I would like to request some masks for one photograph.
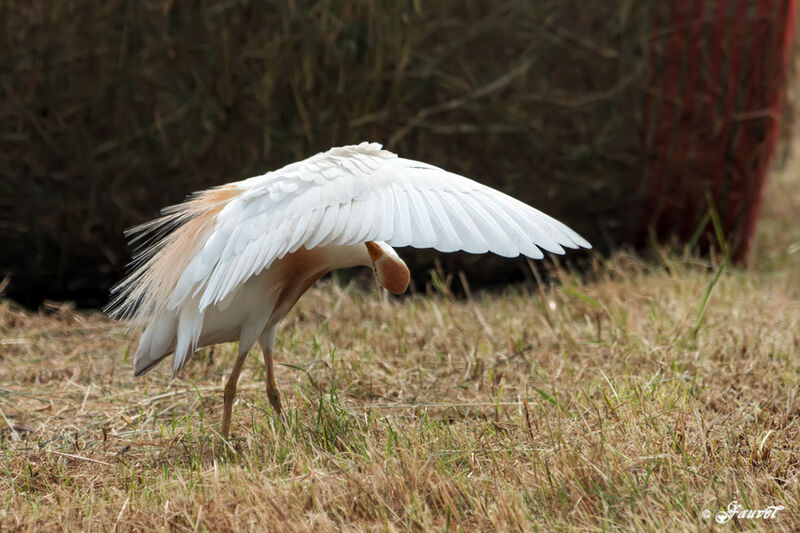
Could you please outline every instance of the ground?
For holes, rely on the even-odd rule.
[[[139,381],[130,375],[138,333],[101,316],[57,304],[31,315],[0,299],[0,531],[210,530],[214,531],[269,530],[652,530],[749,529],[800,530],[800,398],[800,223],[799,166],[790,162],[773,174],[757,243],[748,266],[735,268],[673,250],[646,261],[622,251],[583,275],[550,266],[558,282],[546,288],[519,287],[453,300],[444,288],[402,299],[390,299],[375,290],[329,280],[314,287],[286,319],[277,340],[278,381],[288,413],[281,419],[269,409],[260,354],[254,349],[243,374],[229,443],[219,437],[223,384],[235,356],[235,344],[198,352],[181,379],[170,382],[168,364]],[[739,518],[717,525],[713,516],[735,501],[747,510],[783,506],[771,519]]]

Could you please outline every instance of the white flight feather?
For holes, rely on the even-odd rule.
[[[192,316],[185,316],[191,342],[196,342],[197,321],[208,307],[219,303],[251,277],[268,268],[273,262],[303,246],[307,248],[326,244],[351,245],[370,240],[384,241],[393,246],[431,247],[446,252],[461,250],[476,253],[490,251],[510,258],[522,253],[533,258],[542,258],[541,249],[563,254],[563,247],[591,247],[588,242],[562,223],[513,198],[479,183],[428,164],[397,157],[374,143],[336,148],[272,172],[232,184],[238,191],[216,215],[184,270],[177,273],[167,300],[150,307],[147,314],[183,307],[189,298],[196,302]],[[131,295],[147,300],[148,292],[165,287],[165,281],[151,280],[147,275],[148,261],[141,261],[139,266],[119,287],[120,301]],[[171,226],[185,221],[179,205],[167,221]],[[148,228],[154,231],[164,230],[157,224]],[[149,282],[153,287],[131,288]]]

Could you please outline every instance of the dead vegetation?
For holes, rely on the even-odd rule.
[[[312,289],[287,320],[278,340],[278,380],[289,409],[283,421],[274,416],[265,397],[262,364],[256,353],[248,362],[234,415],[233,440],[224,444],[218,436],[222,384],[235,355],[232,344],[198,353],[182,379],[170,384],[166,368],[139,382],[130,377],[130,354],[137,337],[99,315],[54,305],[38,314],[23,313],[6,300],[0,307],[0,408],[2,419],[1,530],[318,530],[477,529],[481,530],[626,529],[695,530],[712,523],[700,516],[737,500],[747,508],[785,506],[769,524],[779,531],[797,529],[799,455],[798,398],[800,319],[797,285],[789,273],[798,266],[789,241],[786,255],[770,269],[725,270],[712,287],[718,265],[672,256],[653,266],[623,253],[596,267],[591,282],[568,272],[559,273],[560,284],[539,292],[517,288],[460,301],[436,294],[386,301],[377,293],[330,281]],[[741,520],[738,527],[748,529],[759,525]]]

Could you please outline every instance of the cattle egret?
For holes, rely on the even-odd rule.
[[[522,254],[538,260],[544,256],[540,249],[561,255],[567,248],[592,247],[568,226],[501,192],[428,164],[398,157],[375,142],[331,149],[269,173],[194,194],[186,202],[164,209],[162,217],[129,230],[140,249],[134,259],[132,272],[112,290],[112,315],[148,322],[134,358],[134,374],[140,377],[173,352],[173,377],[178,374],[198,347],[239,340],[238,355],[224,390],[223,437],[228,438],[237,383],[249,349],[257,340],[262,348],[266,372],[266,393],[275,412],[281,413],[281,402],[273,369],[273,346],[278,323],[316,280],[332,270],[361,265],[372,267],[381,285],[394,294],[404,293],[410,281],[409,271],[392,246],[431,248],[444,252],[493,253],[510,258]]]

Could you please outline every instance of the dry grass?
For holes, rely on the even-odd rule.
[[[650,264],[622,253],[599,265],[588,279],[568,272],[557,272],[560,283],[540,292],[511,288],[500,294],[476,294],[468,301],[453,301],[441,293],[386,301],[378,293],[329,281],[313,289],[289,317],[280,334],[278,379],[289,407],[286,419],[278,420],[267,406],[260,357],[254,352],[243,375],[230,444],[218,436],[222,385],[235,353],[231,345],[198,353],[183,379],[169,384],[166,368],[138,382],[131,378],[130,357],[137,338],[101,316],[57,307],[32,316],[0,301],[0,454],[0,530],[317,530],[609,530],[800,529],[800,439],[798,385],[800,378],[800,236],[797,166],[776,175],[752,266],[735,271],[674,254]],[[700,515],[735,500],[750,508],[785,506],[770,522],[743,520],[720,527]]]
[[[221,386],[235,354],[232,345],[198,354],[184,378],[169,385],[166,369],[138,382],[130,377],[130,353],[137,338],[101,316],[61,308],[32,316],[0,303],[2,448],[0,483],[0,530],[57,529],[258,530],[533,529],[698,529],[706,526],[699,513],[738,500],[750,509],[782,504],[786,507],[770,525],[786,531],[798,529],[800,428],[797,424],[800,328],[797,284],[789,282],[782,269],[725,271],[714,287],[703,317],[698,318],[704,297],[715,276],[715,268],[672,258],[652,267],[622,253],[599,267],[594,282],[561,272],[561,285],[538,294],[512,288],[498,295],[477,294],[468,302],[435,295],[385,301],[377,294],[329,282],[311,290],[284,325],[278,347],[283,363],[277,373],[290,413],[282,422],[268,409],[260,360],[255,352],[248,363],[234,415],[234,440],[224,445],[217,434],[221,407]]]

